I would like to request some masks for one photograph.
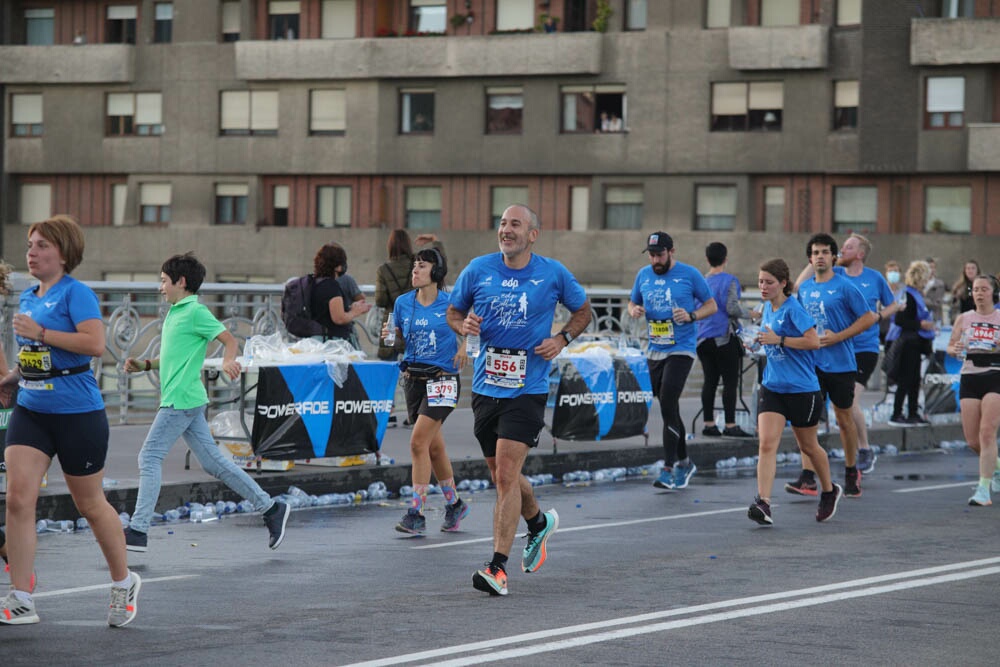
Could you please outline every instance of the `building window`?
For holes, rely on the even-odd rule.
[[[964,77],[928,77],[926,81],[926,98],[925,129],[943,129],[960,128],[964,126],[964,96],[965,84]]]
[[[719,28],[729,28],[731,21],[731,0],[707,0],[705,6],[705,19],[704,24],[706,29]]]
[[[496,30],[501,31],[528,30],[534,29],[535,17],[534,0],[497,0],[496,11]]]
[[[525,186],[499,186],[491,188],[491,210],[492,224],[494,229],[498,229],[503,212],[509,206],[516,204],[528,205],[528,188]]]
[[[248,204],[248,192],[249,188],[247,184],[216,184],[216,224],[223,225],[245,225],[247,220]]]
[[[785,188],[781,186],[768,186],[764,188],[764,231],[771,232],[780,232],[784,231],[785,204]]]
[[[144,224],[169,223],[171,216],[171,185],[167,183],[146,183],[140,185],[140,221]]]
[[[760,26],[791,26],[800,24],[800,0],[761,0],[760,9]]]
[[[833,233],[870,232],[876,231],[877,223],[877,188],[873,186],[859,187],[834,187],[833,218]]]
[[[734,230],[737,202],[737,188],[733,186],[696,186],[696,207],[695,230],[721,231],[730,231]]]
[[[925,232],[963,233],[967,234],[971,232],[971,187],[965,186],[952,187],[936,186],[927,186],[925,190]]]
[[[43,110],[41,94],[11,94],[11,137],[22,137],[43,136]]]
[[[941,16],[947,18],[975,18],[975,8],[976,0],[942,0],[941,7]]]
[[[492,87],[486,89],[487,99],[487,107],[486,134],[521,134],[522,130],[523,104],[523,91],[521,87]]]
[[[344,135],[346,126],[346,90],[311,90],[310,95],[310,135]]]
[[[434,91],[424,89],[403,90],[400,95],[400,134],[432,134],[434,129]]]
[[[55,12],[54,8],[37,8],[24,10],[25,24],[25,45],[54,45],[54,22]]]
[[[162,2],[155,4],[154,9],[155,13],[154,32],[154,43],[170,43],[172,39],[173,4]]]
[[[616,133],[625,131],[627,127],[627,110],[625,86],[619,85],[599,85],[595,86],[565,86],[561,87],[562,105],[562,133],[591,133],[595,132]]]
[[[288,185],[275,185],[272,192],[273,196],[272,211],[272,225],[278,227],[287,227],[289,220],[289,211],[290,189]]]
[[[570,186],[570,227],[572,231],[586,231],[589,226],[589,206],[590,188],[587,186]]]
[[[123,302],[126,296],[130,297],[131,304],[142,317],[153,317],[157,315],[161,298],[156,292],[144,292],[109,292],[104,296],[102,305],[107,304],[108,316],[115,305]],[[148,283],[159,284],[160,276],[156,273],[132,272],[104,272],[103,281],[132,284],[137,283]]]
[[[406,187],[405,192],[405,219],[407,228],[419,230],[434,229],[441,229],[441,187]]]
[[[158,136],[163,134],[162,115],[162,95],[158,93],[113,93],[107,95],[107,136],[127,136],[131,135],[146,136]]]
[[[113,226],[120,226],[124,225],[125,217],[125,211],[127,200],[127,184],[112,184],[111,188],[112,218],[111,222]]]
[[[135,44],[136,34],[137,6],[128,5],[111,5],[106,7],[105,43],[122,44]]]
[[[445,33],[447,20],[447,4],[445,0],[410,0],[409,30],[418,33]]]
[[[317,226],[326,228],[337,227],[351,227],[351,188],[347,186],[319,186],[317,190]]]
[[[224,42],[234,42],[239,41],[241,30],[241,2],[231,0],[222,2],[222,15],[221,19],[222,33],[222,38]]]
[[[48,219],[51,215],[52,186],[50,184],[33,183],[29,184],[22,184],[20,188],[19,217],[22,224],[31,224]]]
[[[268,4],[269,22],[269,39],[274,40],[294,40],[300,37],[300,2],[296,0],[270,0]]]
[[[862,17],[862,0],[837,0],[836,17],[836,23],[839,26],[852,25],[860,25]]]
[[[625,19],[625,24],[626,30],[645,30],[647,26],[647,0],[628,0],[626,4]]]
[[[783,104],[783,82],[753,82],[751,83],[712,83],[712,108],[711,131],[780,131],[782,126]]]
[[[245,136],[249,135],[276,136],[278,129],[278,93],[274,91],[223,91],[221,97],[221,110],[220,131],[223,136]]]
[[[321,11],[322,15],[321,37],[325,39],[333,39],[354,38],[356,34],[356,0],[323,0]]]
[[[859,81],[835,81],[834,86],[834,111],[833,126],[834,130],[856,129],[858,121],[859,89]]]
[[[608,186],[605,190],[605,228],[611,230],[633,230],[642,228],[642,220],[644,193],[641,186]]]

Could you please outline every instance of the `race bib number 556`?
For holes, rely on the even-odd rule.
[[[500,349],[489,346],[486,351],[485,366],[485,382],[493,386],[512,388],[523,387],[525,383],[527,360],[527,350],[519,349]]]

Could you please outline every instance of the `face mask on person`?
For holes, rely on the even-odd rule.
[[[900,280],[900,271],[890,271],[886,273],[887,280],[891,283],[898,283]]]

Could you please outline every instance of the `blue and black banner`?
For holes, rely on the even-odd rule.
[[[578,356],[560,357],[557,361],[560,378],[553,412],[552,437],[568,440],[600,440],[630,437],[644,433],[653,398],[651,383],[647,362],[641,354],[622,357],[602,357]]]
[[[264,367],[259,370],[255,411],[251,441],[255,453],[276,460],[350,456],[378,450],[387,426],[399,373],[398,364],[389,362],[354,362],[346,366],[330,363],[322,364]],[[339,382],[333,380],[340,372]]]

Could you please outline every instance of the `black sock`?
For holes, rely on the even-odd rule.
[[[547,522],[542,513],[540,510],[533,518],[526,520],[529,532],[533,533],[537,533],[546,528]]]
[[[815,472],[811,470],[807,469],[803,469],[801,476],[802,479],[805,480],[815,482]]]
[[[845,466],[845,472],[849,474],[852,473],[856,473],[857,471],[857,466]]]
[[[498,552],[494,552],[493,557],[490,563],[490,567],[506,570],[506,564],[508,560],[508,556]]]

